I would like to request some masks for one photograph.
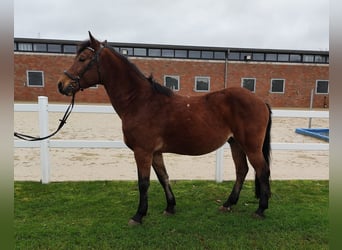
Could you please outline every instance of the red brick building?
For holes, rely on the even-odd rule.
[[[152,73],[154,77],[158,82],[171,88],[176,92],[182,95],[197,95],[232,86],[241,86],[251,90],[274,107],[309,107],[310,103],[311,90],[314,90],[314,108],[327,108],[329,104],[329,55],[327,51],[276,50],[211,47],[161,45],[117,43],[109,43],[114,49],[124,54],[147,76]],[[60,75],[72,64],[78,41],[14,38],[14,45],[15,85],[14,92],[15,101],[37,101],[37,97],[41,95],[49,96],[49,102],[69,102],[70,98],[59,94],[57,88],[57,81]],[[110,103],[102,85],[86,90],[77,96],[77,102]]]

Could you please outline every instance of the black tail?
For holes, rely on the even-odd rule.
[[[272,113],[270,105],[266,103],[266,105],[269,111],[269,119],[266,132],[264,141],[263,145],[263,149],[262,149],[264,157],[269,168],[270,163],[271,151],[271,133],[272,119],[271,115]]]
[[[271,133],[272,119],[271,115],[272,113],[270,105],[266,103],[266,105],[269,111],[269,120],[268,122],[265,136],[262,151],[263,151],[263,155],[266,162],[267,172],[270,173],[270,168],[271,148]],[[260,198],[260,183],[258,179],[255,175],[255,194],[257,198]],[[268,188],[269,196],[271,195],[270,191],[270,187],[268,187]]]

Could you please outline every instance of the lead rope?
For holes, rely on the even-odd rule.
[[[47,136],[43,137],[36,137],[28,135],[15,132],[14,131],[14,136],[20,139],[27,141],[39,141],[47,139],[53,136],[59,132],[62,128],[66,122],[73,109],[74,106],[75,94],[74,95],[73,93],[71,102],[66,110],[64,115],[62,119],[58,120],[60,121],[60,123],[58,127],[54,132]]]

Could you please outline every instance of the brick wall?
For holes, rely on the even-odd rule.
[[[241,86],[241,78],[256,78],[256,94],[269,103],[274,107],[308,107],[310,102],[310,97],[311,89],[315,88],[316,80],[329,80],[329,69],[328,65],[316,64],[311,65],[307,64],[283,64],[244,62],[229,62],[228,67],[228,86]],[[64,70],[69,68],[73,61],[74,56],[46,54],[15,53],[14,58],[15,71],[14,82],[15,86],[14,91],[15,101],[37,101],[37,97],[41,95],[48,96],[50,102],[69,102],[70,98],[61,95],[57,89],[57,80]],[[155,79],[160,83],[164,83],[164,75],[178,75],[180,78],[180,89],[178,93],[184,95],[195,95],[204,94],[194,91],[196,76],[206,76],[210,77],[210,92],[224,88],[225,69],[225,65],[224,61],[215,61],[167,59],[134,58],[130,60],[147,76],[152,73]],[[77,95],[77,102],[109,103],[109,99],[107,96],[103,87],[101,86],[95,89],[88,89]],[[38,70],[44,72],[45,87],[27,87],[26,70]],[[270,82],[272,78],[280,78],[285,79],[285,94],[280,94],[270,93]],[[328,105],[330,96],[314,94],[314,107],[323,108],[324,104]]]
[[[256,78],[256,94],[272,105],[274,107],[309,107],[310,103],[311,90],[316,88],[316,80],[329,80],[329,69],[328,65],[289,64],[253,63],[237,63],[228,65],[229,77],[229,86],[241,86],[241,78],[246,77]],[[285,79],[285,91],[283,94],[277,93],[270,93],[271,79],[276,78]],[[323,108],[329,101],[329,96],[321,94],[314,94],[314,107]]]

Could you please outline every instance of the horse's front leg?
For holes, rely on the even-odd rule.
[[[148,205],[148,190],[150,183],[150,173],[152,161],[152,154],[146,152],[142,150],[135,150],[134,153],[135,158],[137,166],[138,173],[138,177],[139,195],[140,195],[138,208],[136,214],[130,219],[129,224],[130,225],[142,224],[142,218],[147,215]]]

